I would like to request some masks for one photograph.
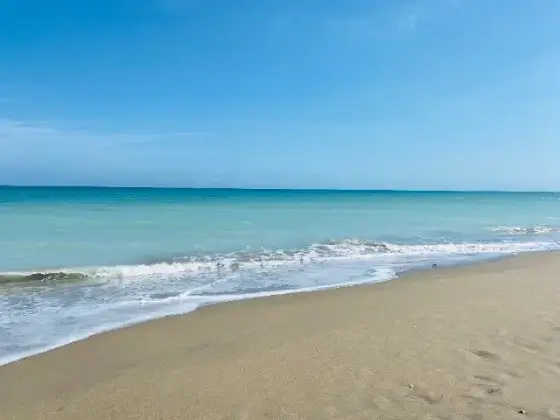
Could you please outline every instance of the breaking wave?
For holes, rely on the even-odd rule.
[[[90,277],[85,273],[66,271],[60,271],[58,272],[47,272],[25,273],[10,273],[0,274],[0,285],[3,285],[15,283],[41,283],[64,282],[77,282],[86,280]]]
[[[264,250],[194,255],[142,264],[91,268],[47,270],[32,272],[0,273],[0,365],[51,349],[105,331],[161,317],[193,311],[202,306],[229,301],[387,281],[396,277],[403,271],[439,264],[456,264],[492,257],[530,251],[546,251],[560,248],[560,242],[506,240],[499,242],[446,242],[414,245],[378,242],[356,239],[328,241],[299,249]],[[17,330],[17,337],[9,334]]]
[[[560,227],[540,226],[529,227],[511,226],[500,226],[492,229],[492,231],[499,233],[513,235],[534,235],[545,234],[556,233],[560,232]]]
[[[91,280],[135,280],[165,278],[176,278],[204,274],[234,272],[247,269],[258,270],[268,270],[279,267],[292,265],[335,262],[339,260],[370,259],[386,256],[435,257],[440,256],[492,254],[498,255],[532,251],[555,249],[560,243],[556,242],[491,242],[483,243],[467,242],[463,243],[409,244],[398,244],[378,242],[356,239],[334,240],[300,249],[289,249],[246,251],[207,255],[194,255],[176,258],[171,260],[144,264],[74,269],[63,269],[39,272],[22,272],[0,273],[0,285],[12,285],[66,283],[81,282]],[[501,232],[521,234],[553,232],[552,228],[526,228],[495,228]]]

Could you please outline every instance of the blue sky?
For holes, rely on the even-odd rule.
[[[0,8],[0,184],[99,185],[433,189],[560,189],[560,1],[554,0],[176,0],[2,0]]]

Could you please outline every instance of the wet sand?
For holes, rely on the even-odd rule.
[[[216,305],[183,316],[171,317],[103,334],[0,368],[0,419],[66,419],[71,420],[134,419],[560,419],[560,253],[525,254],[506,260],[453,269],[437,269],[405,275],[402,279],[385,283]]]

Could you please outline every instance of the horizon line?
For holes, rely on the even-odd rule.
[[[158,186],[138,186],[90,185],[28,185],[6,184],[0,184],[1,189],[15,188],[44,189],[49,188],[72,189],[88,188],[91,189],[143,189],[166,190],[220,190],[243,191],[305,191],[312,192],[316,191],[349,192],[406,192],[429,193],[553,193],[560,193],[560,191],[548,190],[524,190],[506,189],[502,190],[490,189],[469,189],[465,190],[459,189],[401,189],[379,188],[366,189],[360,188],[313,188],[301,187],[297,188],[277,187],[198,187]]]

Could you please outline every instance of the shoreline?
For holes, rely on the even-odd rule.
[[[434,269],[441,270],[449,270],[459,269],[471,266],[477,266],[518,257],[516,256],[527,254],[537,254],[555,252],[560,253],[560,250],[540,250],[536,251],[527,251],[516,254],[507,254],[446,264],[437,264],[437,267],[430,266],[410,268],[400,272],[396,272],[393,277],[381,280],[359,282],[355,283],[342,283],[335,285],[322,286],[306,289],[289,290],[277,292],[264,292],[260,295],[229,300],[212,302],[204,304],[193,309],[185,312],[174,313],[161,316],[149,317],[128,323],[120,324],[111,327],[103,328],[79,335],[75,339],[63,340],[59,344],[55,344],[36,351],[25,352],[21,355],[0,359],[0,368],[15,363],[59,349],[91,338],[100,335],[140,325],[167,318],[185,316],[205,308],[220,305],[238,302],[304,293],[314,293],[351,287],[370,286],[391,281],[400,280],[411,275],[427,272]]]
[[[456,413],[477,415],[481,418],[517,418],[519,409],[556,419],[560,409],[553,396],[560,392],[560,359],[555,346],[560,337],[560,309],[555,308],[560,290],[555,274],[560,271],[560,257],[556,251],[526,253],[456,267],[408,271],[393,281],[207,305],[187,314],[170,316],[109,331],[33,356],[0,366],[0,417],[10,419],[83,418],[145,419],[198,418],[385,418]]]

